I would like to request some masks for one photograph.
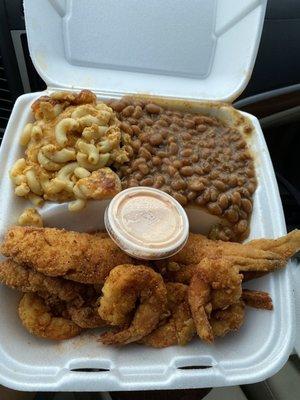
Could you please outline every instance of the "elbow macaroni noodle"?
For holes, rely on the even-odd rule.
[[[60,170],[61,166],[59,163],[56,163],[52,161],[44,155],[43,150],[42,148],[38,153],[38,161],[40,165],[44,168],[49,171],[56,171]]]
[[[75,167],[74,174],[75,174],[77,178],[82,179],[80,178],[85,178],[89,176],[90,176],[91,173],[86,169],[82,167],[77,167],[76,169]]]
[[[27,183],[30,189],[34,194],[41,195],[43,193],[41,185],[38,179],[37,175],[35,171],[31,166],[25,173],[25,178],[26,176]]]
[[[88,162],[94,165],[95,165],[98,163],[99,159],[99,154],[97,149],[95,145],[93,144],[87,143],[82,140],[78,140],[76,144],[78,148],[81,152],[86,154],[88,156],[87,158]]]
[[[56,140],[59,145],[64,146],[67,142],[68,141],[67,137],[67,133],[72,130],[78,128],[78,121],[72,118],[67,118],[63,119],[56,125],[55,130],[55,134]]]
[[[20,145],[23,146],[27,146],[31,139],[31,137],[33,125],[32,123],[27,123],[22,133],[20,140]]]
[[[87,196],[76,184],[80,179],[92,179],[91,173],[108,166],[118,166],[129,160],[128,156],[130,152],[126,150],[124,144],[128,135],[120,130],[118,121],[113,110],[104,103],[96,103],[95,96],[90,92],[85,91],[78,94],[63,92],[55,93],[50,96],[43,96],[31,105],[35,120],[26,124],[18,141],[25,149],[25,156],[14,163],[10,171],[10,177],[15,187],[15,195],[29,199],[36,206],[41,206],[45,200],[56,201],[71,201],[68,208],[72,211],[78,211],[85,207],[88,198],[92,198],[90,191]],[[28,213],[22,216],[23,223],[28,218]],[[76,98],[87,103],[75,102]],[[110,171],[113,176],[117,177]]]
[[[60,150],[57,149],[56,146],[49,144],[50,145],[43,146],[41,150],[46,157],[52,161],[56,163],[65,163],[69,161],[72,161],[76,159],[76,153],[75,149],[65,148],[64,148]]]
[[[32,204],[38,207],[42,206],[42,205],[44,202],[43,198],[34,194],[35,193],[29,193],[28,195],[28,199],[30,200]]]
[[[43,135],[41,126],[37,125],[35,126],[33,126],[31,130],[31,137],[34,141],[38,141],[41,140]]]
[[[106,166],[110,158],[110,154],[108,153],[99,155],[99,158],[97,164],[93,164],[88,161],[88,156],[84,153],[79,152],[78,154],[77,152],[77,160],[79,165],[89,171],[95,171]]]
[[[41,216],[38,211],[34,208],[26,208],[22,214],[19,217],[18,221],[19,225],[24,226],[30,226],[43,227],[43,221]]]

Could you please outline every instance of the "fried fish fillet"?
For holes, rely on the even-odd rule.
[[[278,255],[282,258],[286,260],[291,257],[300,250],[300,230],[295,229],[286,235],[281,237],[277,239],[256,239],[246,243],[252,247],[266,251],[270,251]]]
[[[1,248],[2,254],[11,258],[18,263],[24,264],[48,276],[62,276],[68,279],[84,283],[99,284],[103,283],[111,270],[115,266],[123,264],[135,264],[134,260],[120,249],[110,238],[86,233],[81,233],[53,228],[40,228],[15,226],[8,230]],[[177,263],[181,266],[188,266],[198,264],[204,258],[223,258],[229,260],[243,272],[252,271],[269,272],[284,267],[288,258],[300,249],[300,231],[296,230],[277,240],[267,239],[260,239],[244,244],[209,240],[205,236],[198,234],[190,234],[187,244],[182,250],[167,261],[160,261],[155,264],[158,270],[165,267],[166,263]],[[189,267],[187,275],[184,280],[177,280],[185,283],[189,280],[193,267]],[[178,270],[178,274],[184,273]]]
[[[44,299],[45,303],[48,307],[59,306],[63,306],[71,320],[80,327],[85,329],[98,327],[106,325],[100,317],[98,313],[98,302],[99,294],[92,285],[86,285],[66,280],[63,278],[48,277],[36,271],[18,264],[9,259],[4,261],[0,262],[0,283],[24,293],[35,293],[40,297]]]
[[[172,260],[181,264],[195,264],[200,262],[204,257],[211,258],[229,258],[235,261],[234,263],[240,267],[240,270],[261,270],[276,269],[283,266],[283,260],[277,254],[248,246],[250,245],[236,243],[217,241],[212,241],[201,235],[190,234],[187,244],[183,249],[183,250],[176,255],[172,257]]]
[[[61,278],[49,277],[42,274],[34,270],[25,267],[9,259],[4,261],[0,262],[0,283],[4,284],[14,289],[16,289],[22,292],[29,292],[36,293],[45,299],[49,302],[54,303],[61,301],[69,302],[75,300],[85,292],[85,287],[78,283],[65,280]]]
[[[199,263],[204,258],[224,258],[232,261],[234,265],[238,266],[240,271],[272,271],[284,267],[289,257],[300,250],[300,230],[295,230],[287,235],[276,240],[268,239],[258,239],[245,244],[217,241],[210,240],[203,235],[190,233],[186,246],[178,253],[169,259],[168,262],[175,262],[181,265],[194,265]]]
[[[7,231],[1,250],[2,254],[12,259],[18,263],[23,264],[40,272],[46,275],[54,277],[62,277],[83,283],[103,283],[111,270],[118,265],[128,263],[133,263],[132,258],[122,251],[118,247],[110,238],[106,238],[101,235],[96,235],[56,229],[57,228],[41,228],[14,226]]]

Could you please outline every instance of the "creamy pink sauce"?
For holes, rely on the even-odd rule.
[[[178,239],[182,234],[183,224],[183,219],[175,205],[170,201],[164,197],[154,193],[141,192],[139,193],[128,195],[120,199],[115,205],[113,211],[114,217],[119,228],[125,237],[135,243],[140,245],[152,248],[163,248],[177,243]]]

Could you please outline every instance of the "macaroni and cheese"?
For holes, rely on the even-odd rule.
[[[105,104],[96,100],[96,96],[88,90],[84,90],[77,94],[64,92],[56,92],[49,96],[42,96],[33,103],[31,107],[34,115],[35,121],[26,124],[20,139],[20,143],[25,149],[25,155],[14,163],[10,171],[10,177],[15,186],[16,195],[30,200],[37,206],[42,204],[44,200],[57,201],[57,202],[75,200],[69,204],[69,210],[77,211],[83,208],[89,198],[96,199],[106,198],[113,195],[122,189],[119,178],[109,167],[117,167],[129,161],[130,151],[128,147],[128,134],[120,130],[118,120],[114,111]]]

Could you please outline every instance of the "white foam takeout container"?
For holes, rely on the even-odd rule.
[[[250,0],[239,2],[232,0],[186,0],[184,4],[180,0],[150,1],[130,0],[120,2],[91,0],[87,2],[50,0],[25,0],[26,23],[31,57],[39,73],[48,85],[48,92],[59,89],[72,90],[91,88],[102,98],[119,97],[126,93],[147,93],[167,99],[180,99],[194,101],[192,107],[196,110],[226,119],[228,124],[252,125],[253,131],[248,142],[254,154],[259,185],[255,195],[250,238],[277,237],[286,233],[281,203],[271,161],[258,120],[254,116],[233,110],[230,106],[217,104],[213,101],[232,101],[244,88],[251,74],[261,32],[266,4],[264,0]],[[274,312],[247,309],[245,322],[240,331],[217,340],[214,345],[208,345],[196,339],[185,347],[176,346],[158,350],[134,344],[122,348],[104,347],[97,341],[99,333],[94,331],[68,341],[56,342],[43,340],[33,337],[23,328],[17,315],[18,293],[4,286],[0,288],[1,303],[0,324],[0,383],[19,390],[46,391],[97,391],[195,388],[234,385],[257,382],[270,376],[280,369],[289,356],[293,343],[294,320],[292,292],[288,268],[249,283],[249,287],[269,291],[274,303]],[[24,94],[16,101],[1,147],[0,228],[1,234],[15,222],[27,203],[14,195],[8,172],[14,161],[23,154],[18,142],[23,126],[32,119],[30,104],[43,93]],[[42,213],[47,225],[82,231],[103,227],[103,215],[107,202],[92,203],[78,215],[68,212],[65,204],[60,205],[50,204],[42,208]],[[191,229],[197,231],[206,229],[201,218],[192,213]]]

